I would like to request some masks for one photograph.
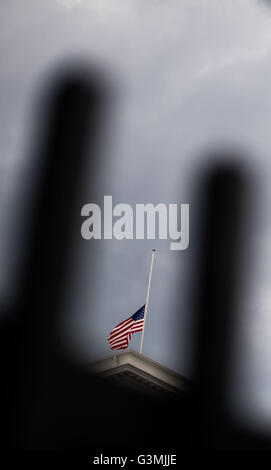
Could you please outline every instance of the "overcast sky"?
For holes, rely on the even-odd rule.
[[[230,142],[250,151],[249,163],[260,181],[261,193],[253,230],[254,247],[251,256],[253,267],[252,286],[244,302],[240,341],[242,357],[246,357],[237,373],[237,381],[246,391],[250,406],[271,420],[271,325],[270,312],[271,296],[269,287],[270,271],[270,196],[271,100],[271,6],[260,0],[48,0],[2,0],[0,6],[0,35],[1,39],[0,72],[0,158],[1,206],[2,211],[1,260],[5,267],[6,242],[14,228],[17,203],[14,188],[22,173],[27,157],[26,150],[33,126],[32,115],[35,97],[45,76],[66,60],[81,58],[87,63],[98,63],[107,78],[118,90],[104,149],[104,162],[95,200],[90,200],[87,188],[85,202],[99,202],[102,194],[112,194],[114,203],[189,203],[189,181],[204,149],[213,144]],[[75,271],[78,275],[72,285],[73,296],[63,313],[65,326],[63,336],[75,346],[79,356],[85,360],[111,354],[105,337],[115,325],[135,312],[145,302],[151,248],[157,249],[143,351],[149,357],[185,374],[189,374],[189,347],[191,332],[191,319],[185,305],[185,287],[190,267],[192,245],[186,252],[170,252],[169,241],[101,241],[99,247],[99,261],[94,299],[90,289],[89,241],[83,243]],[[180,338],[175,335],[176,294],[177,272],[179,277],[178,293],[183,300]],[[140,334],[132,338],[131,347],[138,350]],[[181,343],[182,359],[176,358],[177,339]],[[2,270],[2,285],[6,273]]]

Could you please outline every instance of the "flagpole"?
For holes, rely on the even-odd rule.
[[[144,332],[146,321],[148,305],[150,289],[152,274],[154,259],[155,253],[155,249],[153,249],[152,252],[151,264],[150,269],[148,285],[146,298],[144,314],[144,320],[142,333],[140,347],[140,355],[142,352],[143,340],[144,336]]]

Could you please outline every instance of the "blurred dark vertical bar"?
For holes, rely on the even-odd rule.
[[[50,91],[46,95],[46,102],[41,106],[40,127],[45,129],[33,155],[33,159],[38,162],[40,171],[35,175],[38,179],[35,207],[30,233],[30,241],[26,244],[25,255],[25,262],[22,275],[23,283],[16,310],[5,316],[5,320],[1,324],[1,366],[3,383],[1,405],[2,410],[1,429],[3,437],[1,447],[6,448],[17,449],[35,446],[31,421],[38,401],[48,394],[42,413],[55,412],[50,408],[50,393],[55,377],[59,375],[64,365],[59,350],[55,326],[57,319],[57,314],[69,264],[69,249],[71,245],[72,227],[76,217],[80,218],[79,195],[86,158],[91,158],[93,176],[97,164],[96,153],[97,136],[102,121],[104,98],[104,91],[100,82],[76,68],[74,72],[63,73],[50,83]],[[40,419],[40,427],[44,424]],[[41,429],[36,429],[38,435]]]
[[[195,317],[197,334],[195,340],[195,362],[194,377],[196,386],[193,398],[194,429],[192,431],[192,445],[198,448],[220,448],[227,447],[231,438],[227,425],[227,413],[226,398],[230,366],[230,356],[236,304],[240,286],[240,268],[242,260],[242,251],[244,239],[243,225],[248,193],[248,183],[245,170],[238,162],[232,164],[234,155],[216,155],[222,157],[223,163],[216,163],[205,171],[199,191],[204,202],[200,223],[197,233],[199,241],[197,270],[197,282],[195,294]]]
[[[79,221],[80,214],[79,197],[82,180],[82,174],[85,167],[86,159],[90,157],[93,174],[96,167],[96,145],[99,122],[101,116],[102,96],[97,82],[84,75],[75,75],[71,74],[55,85],[51,106],[49,110],[47,128],[44,139],[40,144],[40,154],[35,156],[41,160],[41,176],[36,215],[34,220],[29,260],[25,276],[25,283],[23,295],[24,313],[24,318],[29,317],[35,328],[39,328],[41,336],[47,336],[46,328],[51,328],[55,315],[56,305],[66,278],[66,271],[69,265],[69,257],[71,245],[71,234],[76,215]],[[37,308],[39,312],[37,322],[35,322]]]

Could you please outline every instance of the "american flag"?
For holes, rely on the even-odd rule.
[[[144,322],[144,317],[145,305],[143,305],[136,313],[127,319],[128,320],[123,321],[114,328],[109,335],[107,339],[109,343],[112,350],[119,349],[126,349],[128,346],[131,339],[133,333],[143,330]]]

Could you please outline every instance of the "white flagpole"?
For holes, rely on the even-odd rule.
[[[142,352],[143,340],[144,336],[144,332],[146,321],[148,305],[150,289],[152,274],[154,259],[155,254],[155,250],[153,248],[152,253],[151,264],[150,269],[148,285],[146,299],[144,313],[144,320],[142,333],[140,347],[140,355]]]

